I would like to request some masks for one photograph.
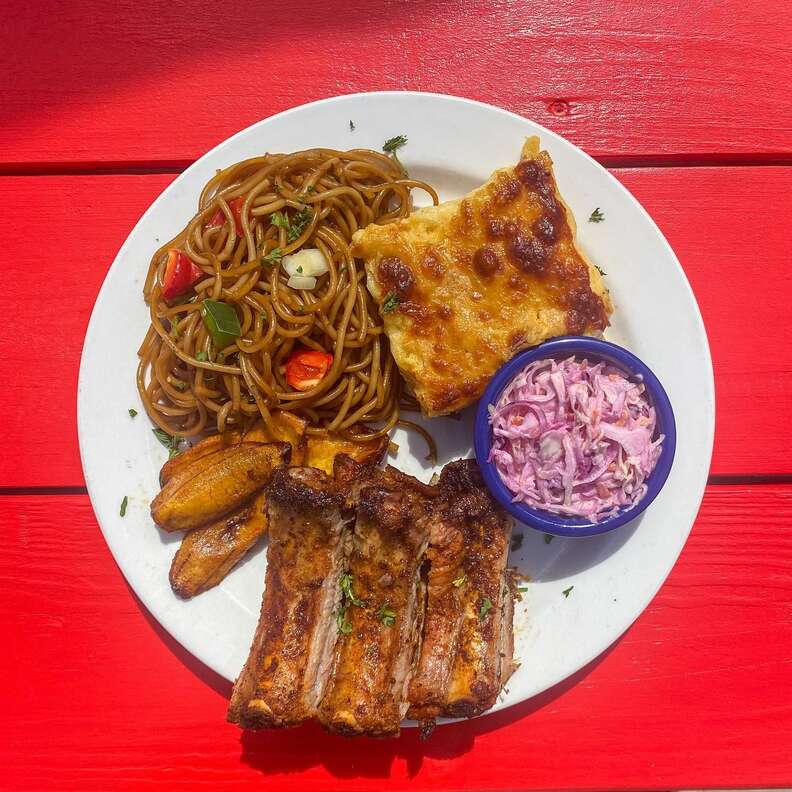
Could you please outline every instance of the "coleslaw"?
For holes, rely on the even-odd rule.
[[[493,441],[489,459],[493,462],[504,484],[513,494],[513,501],[559,515],[584,518],[598,522],[638,503],[647,492],[646,481],[660,457],[664,435],[655,436],[656,413],[646,396],[642,382],[634,382],[614,366],[602,362],[592,365],[585,359],[577,360],[574,356],[563,360],[546,359],[533,362],[520,372],[505,389],[495,405],[489,405]]]

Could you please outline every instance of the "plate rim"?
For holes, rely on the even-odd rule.
[[[153,592],[133,584],[134,570],[128,556],[115,552],[116,541],[109,527],[105,527],[97,509],[95,492],[100,483],[89,473],[87,461],[88,445],[84,411],[85,387],[88,378],[90,347],[97,330],[99,308],[108,298],[107,284],[113,269],[131,245],[138,229],[159,207],[166,195],[186,180],[206,159],[232,145],[239,138],[267,123],[310,108],[376,97],[432,99],[442,102],[452,102],[511,117],[519,122],[529,122],[541,135],[572,148],[595,166],[648,222],[665,253],[678,270],[689,300],[695,308],[695,328],[706,356],[706,371],[702,373],[708,390],[703,397],[712,408],[708,410],[706,430],[706,472],[696,490],[690,493],[698,503],[694,516],[677,549],[659,574],[657,584],[649,589],[649,594],[636,599],[632,616],[620,618],[618,632],[611,635],[605,645],[591,651],[574,671],[553,676],[543,688],[525,697],[511,701],[497,702],[485,715],[518,705],[552,688],[583,669],[617,642],[646,609],[667,579],[686,543],[701,507],[713,454],[716,408],[714,374],[710,345],[701,311],[690,283],[672,247],[649,213],[635,196],[604,166],[574,143],[531,119],[514,112],[486,102],[454,95],[427,91],[367,91],[336,95],[297,105],[258,120],[221,141],[202,154],[160,192],[131,228],[107,270],[93,304],[81,351],[77,390],[77,426],[81,465],[92,510],[115,563],[133,592],[149,613],[166,632],[197,660],[223,678],[227,678],[226,673],[204,658],[190,644],[190,637],[182,630],[160,619]]]

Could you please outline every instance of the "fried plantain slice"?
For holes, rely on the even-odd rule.
[[[219,450],[238,444],[241,440],[241,435],[237,432],[228,432],[222,435],[214,435],[204,439],[195,445],[167,461],[161,469],[159,477],[161,487],[176,475],[199,460],[203,459]]]
[[[169,578],[172,590],[182,598],[189,599],[219,584],[232,569],[267,531],[269,523],[266,507],[266,494],[262,492],[243,507],[206,526],[192,530],[186,534],[172,562]]]
[[[289,443],[292,448],[290,466],[300,466],[303,462],[305,451],[305,434],[307,422],[298,416],[286,411],[274,411],[272,415],[272,423],[268,426],[262,421],[257,422],[244,436],[244,442],[282,442]]]
[[[159,527],[167,531],[188,530],[203,526],[240,507],[256,493],[268,479],[273,470],[289,462],[291,447],[286,443],[242,443],[210,454],[212,462],[190,477],[191,467],[169,481],[151,503],[151,517]]]
[[[355,441],[334,432],[326,435],[321,435],[308,436],[304,464],[310,467],[321,469],[329,475],[333,476],[334,460],[338,455],[344,454],[359,463],[377,465],[383,460],[388,447],[388,436],[383,436],[365,441]]]

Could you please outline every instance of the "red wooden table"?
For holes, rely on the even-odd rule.
[[[5,789],[369,789],[651,789],[792,785],[792,403],[792,257],[792,3],[751,0],[622,3],[562,0],[552,5],[506,0],[263,3],[147,0],[68,3],[0,1],[0,194],[3,198],[0,378],[6,388],[0,462],[0,519],[6,540],[0,553],[0,687],[4,712],[0,725],[0,788]],[[599,159],[640,199],[672,243],[694,288],[707,325],[715,366],[719,417],[710,483],[697,521],[677,566],[649,608],[621,640],[583,672],[538,698],[497,715],[440,729],[423,744],[410,729],[397,741],[340,741],[311,726],[283,733],[243,734],[223,721],[229,686],[184,652],[153,620],[126,585],[101,537],[82,483],[75,426],[77,370],[82,340],[97,289],[120,244],[144,209],[181,169],[232,132],[284,108],[329,95],[374,89],[416,89],[458,94],[500,105],[555,129]]]

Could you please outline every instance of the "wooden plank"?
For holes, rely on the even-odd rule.
[[[0,558],[0,632],[12,642],[0,655],[0,688],[5,710],[0,726],[0,761],[5,789],[112,789],[282,789],[287,783],[306,790],[438,789],[661,789],[792,785],[792,696],[792,634],[789,629],[792,597],[792,486],[710,487],[692,535],[673,573],[649,608],[620,642],[576,678],[531,702],[476,721],[439,728],[425,744],[410,730],[397,741],[341,741],[312,726],[284,732],[242,735],[224,720],[229,688],[178,647],[139,606],[112,561],[84,496],[0,497],[0,520],[10,540]]]
[[[313,0],[294,6],[243,0],[219,8],[210,0],[166,4],[156,0],[114,3],[88,0],[55,15],[45,0],[11,4],[6,0],[0,37],[0,78],[4,88],[0,119],[0,162],[39,170],[76,162],[91,166],[110,163],[187,163],[235,131],[281,110],[326,96],[378,89],[409,89],[450,93],[493,103],[549,126],[598,156],[642,158],[788,158],[792,151],[792,4],[706,0],[696,3],[623,4],[602,0],[535,5],[516,0],[437,1],[410,12],[397,0],[365,5],[349,0],[329,4]]]
[[[792,462],[784,432],[778,430],[778,417],[792,411],[792,332],[788,321],[792,274],[788,265],[786,230],[792,221],[792,167],[623,170],[615,172],[653,214],[675,248],[698,297],[708,329],[717,378],[717,439],[712,471],[717,474],[792,474]],[[5,263],[9,287],[0,298],[4,313],[21,333],[0,334],[0,375],[8,387],[6,439],[17,452],[0,457],[0,482],[7,487],[81,485],[75,426],[77,370],[84,332],[99,285],[121,242],[140,214],[173,177],[161,174],[144,176],[6,177],[1,184],[13,199],[10,209],[14,225],[28,233],[8,235]]]

